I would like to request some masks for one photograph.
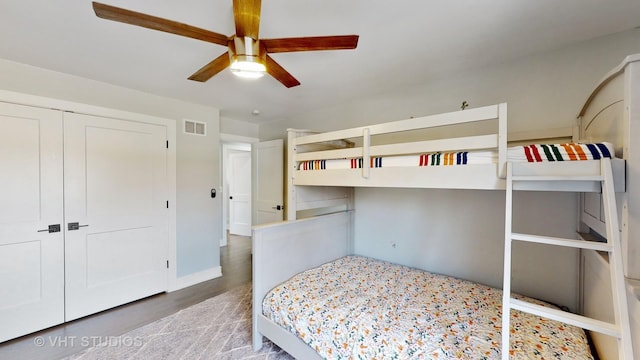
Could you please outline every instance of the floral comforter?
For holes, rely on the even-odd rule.
[[[363,257],[348,256],[297,275],[272,290],[263,301],[263,314],[297,336],[327,359],[500,359],[502,294],[500,290],[471,282]],[[583,329],[512,310],[511,335],[511,359],[592,359]],[[539,304],[550,305],[526,298]]]

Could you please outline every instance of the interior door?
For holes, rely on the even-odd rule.
[[[252,156],[253,182],[252,181],[253,215],[252,220],[254,225],[282,221],[284,212],[283,199],[283,181],[284,143],[282,139],[274,140],[252,144]]]
[[[63,219],[63,175],[62,171],[63,153],[62,112],[0,102],[0,290],[0,342],[64,322],[64,252],[63,233],[55,228],[61,226]]]
[[[65,255],[66,265],[65,283],[66,299],[65,305],[67,321],[164,291],[167,287],[168,230],[166,137],[166,128],[162,126],[65,112],[64,125]]]
[[[232,151],[229,155],[229,170],[230,174],[229,191],[229,233],[245,236],[251,236],[251,155],[250,151]]]

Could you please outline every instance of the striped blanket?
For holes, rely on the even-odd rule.
[[[588,144],[566,143],[564,144],[539,144],[511,147],[507,149],[507,161],[518,162],[541,162],[564,161],[595,160],[612,157],[613,148],[611,143],[596,143]],[[473,164],[489,164],[497,162],[497,151],[462,151],[460,152],[439,152],[414,155],[406,155],[379,157],[370,157],[370,167],[374,168],[385,167],[421,166],[439,166]],[[300,162],[299,170],[314,170],[360,168],[363,166],[363,158],[316,160]]]
[[[584,144],[570,143],[565,144],[535,145],[516,147],[516,151],[521,151],[517,148],[521,148],[528,162],[557,161],[594,160],[604,158],[611,158],[611,152],[605,143]],[[509,160],[510,155],[506,156]]]

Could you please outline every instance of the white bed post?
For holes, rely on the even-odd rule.
[[[297,168],[296,154],[297,150],[296,140],[298,133],[298,131],[294,129],[287,129],[288,136],[287,141],[287,167],[285,172],[287,188],[287,201],[285,205],[286,215],[286,220],[295,220],[297,216],[297,208],[296,206],[297,202],[296,189],[293,183]]]
[[[506,174],[507,133],[507,103],[501,103],[498,107],[498,178],[505,178]]]
[[[633,359],[633,355],[631,333],[626,288],[624,278],[624,274],[618,217],[613,184],[613,176],[610,159],[601,159],[601,170],[604,180],[602,188],[606,224],[607,242],[611,247],[609,254],[610,272],[612,291],[614,319],[619,332],[619,336],[617,340],[619,357],[621,359]]]
[[[371,159],[370,158],[370,128],[364,128],[363,131],[363,147],[362,145],[363,155],[362,175],[365,179],[369,178],[370,174]]]
[[[512,233],[512,196],[513,192],[512,171],[511,163],[506,163],[506,179],[505,204],[505,239],[503,285],[502,318],[502,360],[509,360],[510,338],[510,319],[511,277]]]

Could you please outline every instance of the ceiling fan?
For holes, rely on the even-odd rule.
[[[301,83],[268,55],[272,53],[329,50],[356,49],[359,35],[350,35],[262,39],[258,37],[260,20],[261,0],[233,0],[233,8],[235,24],[235,34],[228,36],[182,23],[153,16],[96,2],[92,4],[97,17],[175,34],[228,47],[228,51],[205,65],[188,78],[191,80],[204,82],[226,68],[231,66],[231,71],[237,75],[247,77],[260,77],[266,72],[272,76],[288,88],[299,85]]]

